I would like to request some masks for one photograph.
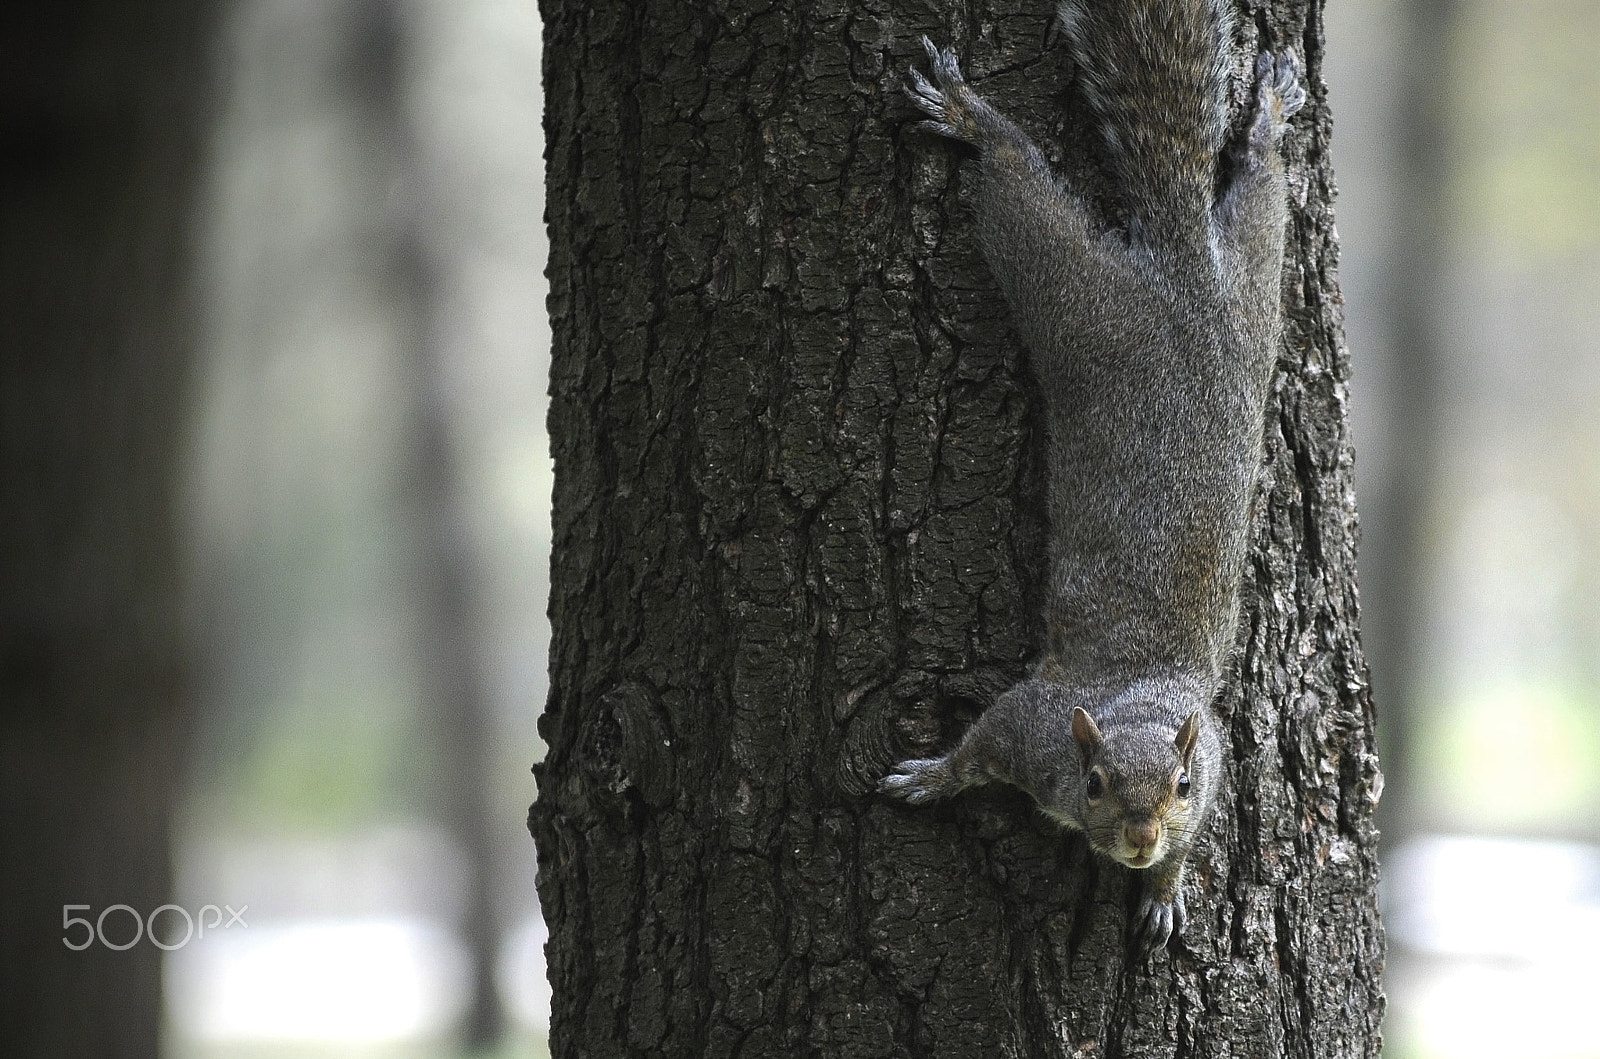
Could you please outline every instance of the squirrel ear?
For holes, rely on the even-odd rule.
[[[1098,749],[1103,741],[1103,736],[1091,716],[1081,707],[1074,707],[1071,714],[1071,726],[1073,737],[1086,757],[1094,750]]]
[[[1200,720],[1200,710],[1195,710],[1182,724],[1175,735],[1174,744],[1186,768],[1191,763],[1193,752],[1197,742]]]

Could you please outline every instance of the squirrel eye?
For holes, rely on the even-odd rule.
[[[1092,771],[1087,779],[1086,790],[1087,797],[1092,800],[1100,798],[1103,794],[1103,783],[1099,771]]]
[[[1179,774],[1176,787],[1177,793],[1180,797],[1186,797],[1189,795],[1191,786],[1189,777],[1186,771],[1181,771]]]

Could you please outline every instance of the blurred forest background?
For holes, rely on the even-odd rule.
[[[449,1045],[463,1023],[468,1044],[527,1043],[542,1029],[542,942],[525,808],[534,796],[535,720],[543,695],[550,470],[543,424],[546,357],[539,20],[531,2],[245,0],[230,6],[217,41],[218,110],[207,162],[197,245],[205,353],[197,376],[187,495],[194,633],[203,718],[179,850],[180,904],[198,905],[229,893],[252,904],[251,929],[169,957],[169,1030],[174,1054],[231,1055],[228,1044],[280,1039]]]
[[[228,6],[215,49],[218,102],[199,211],[198,270],[204,352],[195,386],[186,509],[201,723],[190,796],[180,821],[179,902],[189,908],[230,893],[251,903],[251,929],[173,953],[166,982],[173,1054],[216,1055],[222,1043],[278,1038],[449,1042],[462,1021],[473,1045],[541,1030],[542,960],[532,846],[524,824],[543,683],[550,471],[543,422],[548,329],[544,313],[539,23],[533,4],[502,0],[247,0]]]
[[[1373,667],[1386,770],[1383,903],[1390,944],[1386,1054],[1393,1056],[1600,1056],[1600,1042],[1586,1013],[1600,990],[1600,972],[1589,957],[1600,936],[1600,513],[1600,65],[1600,5],[1587,0],[1341,0],[1327,7],[1342,278],[1353,361],[1364,636]]]
[[[174,1057],[536,1055],[546,1003],[532,846],[524,827],[544,677],[548,497],[538,16],[533,0],[231,0],[206,21],[205,101],[186,268],[194,362],[185,375],[177,499],[192,728],[176,825],[174,903],[248,905],[248,930],[221,931],[164,955],[164,1051]],[[1364,624],[1385,740],[1385,912],[1392,940],[1386,1053],[1393,1057],[1600,1057],[1589,1014],[1600,983],[1600,673],[1600,147],[1600,7],[1591,0],[1339,0],[1328,7],[1328,60],[1362,519]]]

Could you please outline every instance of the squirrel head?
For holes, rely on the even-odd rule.
[[[1191,827],[1191,774],[1202,714],[1197,708],[1175,729],[1159,723],[1117,725],[1107,737],[1082,706],[1072,709],[1071,730],[1082,760],[1080,803],[1084,830],[1095,849],[1130,868],[1143,869],[1159,863],[1169,850],[1173,835]]]

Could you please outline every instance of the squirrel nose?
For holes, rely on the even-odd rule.
[[[1128,846],[1136,850],[1143,851],[1153,849],[1159,839],[1159,826],[1153,818],[1146,817],[1125,821],[1123,825],[1123,837]]]

